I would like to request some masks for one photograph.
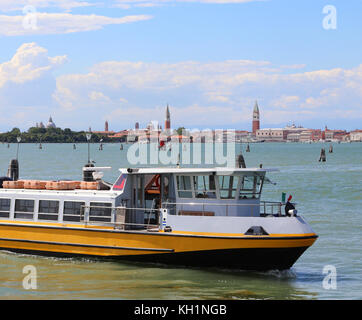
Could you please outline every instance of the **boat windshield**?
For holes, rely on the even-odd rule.
[[[260,197],[262,187],[264,178],[264,176],[256,174],[252,175],[248,175],[242,176],[239,178],[241,179],[240,184],[240,192],[239,196],[241,199],[252,198],[256,198]]]
[[[259,198],[261,193],[264,177],[264,173],[250,173],[243,175],[215,175],[211,174],[207,175],[176,175],[176,179],[177,193],[179,198],[198,198],[221,199],[242,199]]]
[[[193,178],[194,184],[195,196],[198,198],[216,198],[216,192],[215,177],[212,175],[206,175],[201,176],[194,176]]]

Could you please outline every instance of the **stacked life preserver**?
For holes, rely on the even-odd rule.
[[[73,190],[77,189],[88,190],[99,190],[99,183],[95,181],[90,182],[82,181],[54,181],[32,180],[19,180],[15,181],[3,181],[3,189],[23,189],[46,190]]]

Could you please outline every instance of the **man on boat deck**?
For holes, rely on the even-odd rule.
[[[291,197],[293,196],[289,195],[287,202],[285,206],[285,212],[286,216],[291,216],[291,213],[290,215],[289,210],[294,210],[295,208],[295,207],[291,202],[290,204],[290,200],[293,198]]]

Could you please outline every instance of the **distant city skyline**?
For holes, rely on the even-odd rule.
[[[171,125],[171,116],[170,107],[167,103],[165,110],[164,127],[161,125],[163,120],[151,120],[146,123],[142,125],[139,121],[135,121],[134,126],[134,130],[142,130],[146,129],[151,130],[158,130],[171,132],[171,130],[175,130],[182,127],[186,130],[192,130],[196,128],[190,128],[180,125],[174,128]],[[257,135],[257,131],[264,130],[282,129],[278,127],[261,126],[260,113],[259,106],[256,99],[251,114],[251,121],[250,128],[228,128],[229,129],[239,131],[246,131],[253,134],[255,136]],[[103,130],[92,130],[90,126],[88,127],[88,131],[97,133],[112,133],[112,134],[126,130],[133,130],[133,126],[126,128],[113,128],[113,130],[109,130],[109,122],[107,119],[103,124]],[[305,127],[292,121],[283,125],[283,128],[291,127],[318,130],[341,130],[348,131],[344,128],[332,128],[325,125],[324,128],[319,128]],[[41,122],[36,122],[35,127],[40,128],[57,128],[53,120],[51,115],[46,126]],[[214,128],[210,127],[206,129],[216,130],[227,129],[227,128]],[[355,128],[350,131],[357,130],[361,130],[359,128]],[[69,127],[63,127],[64,129]],[[200,128],[202,130],[206,128]],[[83,129],[81,130],[87,131]]]
[[[291,123],[311,128],[331,128],[353,130],[362,127],[362,43],[357,40],[362,38],[362,1],[335,1],[328,3],[324,0],[289,1],[285,0],[256,1],[252,0],[136,1],[111,0],[107,1],[77,0],[5,0],[0,2],[0,132],[17,127],[23,131],[51,114],[59,127],[77,130],[104,130],[104,121],[109,120],[111,130],[118,130],[134,127],[136,121],[142,126],[153,120],[164,119],[164,107],[168,102],[172,108],[173,127],[238,129],[250,131],[250,109],[256,101],[263,110],[262,122],[264,127],[282,127]],[[336,12],[336,25],[329,29],[325,22],[329,15],[324,12],[325,5],[332,5]]]
[[[320,142],[358,142],[362,141],[362,130],[358,129],[349,131],[341,129],[331,129],[326,126],[322,129],[299,126],[293,124],[285,126],[281,128],[271,128],[261,127],[261,114],[256,100],[252,112],[252,131],[246,130],[213,128],[203,129],[188,128],[183,126],[176,129],[171,127],[171,112],[168,103],[166,107],[164,128],[157,119],[149,121],[145,127],[140,127],[139,122],[135,122],[134,128],[128,128],[114,131],[109,129],[109,123],[107,119],[104,124],[104,130],[99,131],[88,128],[88,132],[97,135],[99,139],[107,138],[108,141],[113,141],[118,138],[121,142],[134,143],[138,142],[147,143],[158,141],[173,140],[181,143],[196,142],[230,142],[243,143],[266,142],[301,142],[305,143]],[[37,134],[47,134],[49,130],[57,128],[51,116],[50,117],[46,126],[41,122],[36,124],[36,129],[42,129],[41,131],[37,130]],[[30,133],[34,134],[33,127],[23,133],[26,134]],[[5,141],[13,140],[14,137],[5,136]],[[34,136],[27,137],[28,142],[34,141]],[[61,135],[63,128],[58,128],[57,132]],[[64,136],[58,139],[63,142]],[[64,131],[71,129],[66,127]]]

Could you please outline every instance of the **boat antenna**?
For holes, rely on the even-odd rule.
[[[21,136],[18,136],[17,139],[17,147],[16,160],[18,161],[19,146],[19,145],[21,141]]]
[[[88,143],[88,161],[84,168],[83,171],[83,181],[94,181],[93,174],[93,172],[96,170],[86,170],[85,168],[90,167],[94,167],[94,162],[91,162],[90,157],[90,146],[91,132],[87,132],[86,134],[86,138]]]
[[[87,134],[86,132],[86,137],[88,144],[88,163],[90,163],[90,144],[91,134],[89,131]]]

